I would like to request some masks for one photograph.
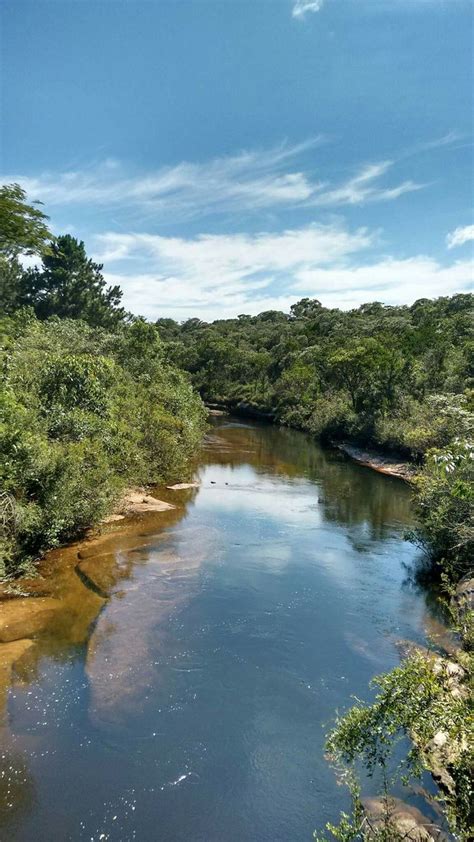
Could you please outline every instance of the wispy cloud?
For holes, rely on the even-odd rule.
[[[378,232],[363,228],[352,231],[336,224],[327,226],[315,225],[274,233],[219,235],[202,235],[193,239],[130,233],[126,234],[107,233],[97,238],[97,257],[105,261],[111,270],[106,275],[108,282],[122,285],[127,308],[152,318],[167,314],[181,320],[195,315],[207,320],[236,315],[242,312],[254,314],[269,309],[288,309],[295,300],[304,296],[318,297],[326,306],[354,307],[369,300],[379,300],[389,304],[409,303],[418,298],[452,293],[468,288],[472,280],[473,263],[465,260],[446,266],[422,254],[400,260],[389,256],[372,256],[379,239]]]
[[[44,173],[36,178],[12,174],[2,177],[4,182],[16,181],[22,184],[31,199],[39,199],[49,207],[77,205],[95,206],[143,216],[152,214],[156,221],[164,219],[168,222],[228,213],[256,212],[266,209],[309,207],[332,207],[394,200],[406,193],[421,189],[424,185],[412,180],[387,185],[387,179],[396,162],[391,160],[368,163],[339,183],[320,179],[312,164],[308,166],[308,158],[325,139],[319,136],[298,144],[284,144],[268,149],[247,151],[201,163],[184,162],[147,173],[129,174],[119,161],[110,160],[83,170],[58,173]]]
[[[323,5],[324,0],[296,0],[293,7],[292,15],[295,18],[303,19],[308,12],[319,12]]]
[[[377,182],[393,165],[394,161],[384,161],[377,163],[369,164],[361,168],[357,174],[349,179],[344,183],[330,190],[322,192],[314,198],[314,205],[347,205],[362,204],[375,201],[388,201],[396,199],[406,193],[422,189],[426,185],[409,180],[391,187],[381,187]]]
[[[363,11],[371,13],[383,12],[388,11],[393,13],[394,9],[403,12],[418,11],[435,7],[439,7],[449,9],[455,7],[469,4],[470,0],[331,0],[331,3],[342,5],[357,5],[358,11]],[[308,12],[319,12],[325,3],[325,0],[293,0],[292,17],[299,19],[303,19]]]
[[[97,236],[97,258],[107,264],[126,261],[135,266],[154,267],[161,277],[179,277],[192,283],[198,288],[214,289],[218,287],[227,290],[235,284],[244,285],[250,295],[255,283],[259,286],[272,280],[276,275],[308,266],[334,264],[354,253],[369,248],[376,240],[377,232],[369,233],[364,227],[351,232],[337,225],[327,225],[310,225],[299,229],[287,230],[278,233],[238,234],[221,235],[205,234],[193,238],[171,237],[138,233],[108,233]]]
[[[270,148],[245,151],[229,156],[215,158],[203,163],[185,162],[144,173],[129,174],[119,161],[106,161],[82,170],[58,173],[47,172],[33,178],[19,175],[3,176],[2,181],[16,181],[22,184],[31,199],[39,199],[48,205],[83,204],[109,206],[127,203],[160,212],[186,214],[249,208],[298,203],[308,200],[320,187],[319,183],[301,171],[294,169],[293,162],[325,141],[322,135],[297,144],[284,143]]]
[[[458,227],[452,232],[448,234],[446,240],[448,249],[455,247],[461,246],[470,241],[474,241],[474,224],[462,227]]]

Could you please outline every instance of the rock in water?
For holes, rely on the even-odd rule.
[[[384,827],[388,815],[393,827],[408,842],[446,842],[446,835],[418,809],[394,797],[386,798],[369,798],[363,799],[363,805],[369,826],[368,838],[376,838],[376,832]]]
[[[50,625],[61,606],[60,600],[49,597],[42,598],[23,598],[13,599],[2,604],[0,615],[0,642],[8,642],[35,636],[41,633]]]

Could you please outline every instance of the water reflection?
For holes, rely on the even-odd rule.
[[[317,504],[323,507],[325,519],[350,527],[366,524],[368,540],[384,539],[393,524],[410,525],[414,520],[408,491],[398,479],[387,477],[381,477],[371,469],[355,464],[337,450],[330,450],[317,447],[309,436],[283,428],[269,427],[265,425],[229,424],[223,426],[222,421],[216,433],[209,435],[209,443],[203,454],[213,464],[220,464],[238,469],[243,463],[251,466],[257,475],[270,475],[289,479],[308,480],[312,481]]]
[[[10,687],[5,742],[14,761],[6,767],[12,793],[23,774],[26,783],[15,821],[9,821],[7,838],[24,842],[30,839],[195,840],[289,840],[306,837],[347,805],[323,757],[324,726],[354,693],[364,696],[370,676],[397,663],[396,638],[423,639],[426,618],[423,598],[417,589],[403,584],[416,551],[401,538],[411,518],[409,489],[400,482],[376,474],[316,445],[306,436],[288,430],[218,419],[207,438],[196,470],[200,488],[177,491],[159,490],[156,495],[176,505],[174,510],[136,518],[95,542],[52,553],[43,566],[43,578],[30,587],[57,602],[53,618],[28,646],[28,660],[0,669],[4,688]],[[7,828],[0,814],[0,839]]]

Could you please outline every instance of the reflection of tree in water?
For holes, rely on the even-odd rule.
[[[365,548],[367,542],[386,538],[390,533],[392,524],[408,527],[413,523],[410,489],[400,480],[381,475],[371,469],[355,464],[337,451],[323,448],[307,434],[266,424],[233,424],[220,421],[212,432],[210,445],[203,455],[203,462],[237,467],[243,463],[251,465],[258,474],[270,472],[290,478],[303,477],[315,482],[319,489],[318,503],[322,506],[326,520],[351,528],[359,527],[353,537],[355,547]]]
[[[0,830],[6,830],[12,822],[17,822],[19,817],[30,811],[34,805],[36,798],[35,784],[30,774],[23,755],[5,748],[0,754]],[[6,839],[6,835],[0,834],[1,838]]]
[[[330,466],[321,477],[324,511],[326,519],[351,528],[366,526],[364,531],[357,530],[358,538],[354,535],[355,539],[360,541],[362,549],[367,541],[375,541],[387,538],[393,533],[393,525],[407,527],[412,523],[411,501],[409,489],[403,486],[400,480],[381,476],[369,469],[341,461]]]

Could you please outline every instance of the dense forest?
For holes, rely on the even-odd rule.
[[[153,324],[124,311],[119,287],[107,288],[100,266],[87,256],[84,244],[69,235],[52,237],[46,216],[37,205],[30,205],[18,184],[0,188],[0,305],[1,309],[0,480],[0,577],[17,576],[48,549],[78,537],[110,512],[124,488],[184,478],[205,429],[204,401],[271,418],[278,423],[301,429],[330,442],[344,440],[374,445],[410,459],[418,466],[413,492],[420,523],[411,538],[425,550],[425,571],[438,580],[460,637],[460,648],[453,662],[416,653],[392,673],[377,680],[379,690],[374,705],[356,705],[338,723],[328,742],[336,762],[352,765],[362,759],[369,771],[382,770],[385,787],[389,751],[401,735],[410,734],[414,745],[405,760],[404,775],[436,769],[450,824],[460,839],[469,840],[472,811],[472,695],[469,691],[474,640],[468,589],[461,591],[471,574],[473,543],[473,295],[461,294],[394,308],[375,302],[347,312],[323,307],[318,300],[302,299],[287,314],[271,311],[207,324],[195,318],[180,324],[164,317]],[[368,831],[362,816],[356,778],[350,777],[355,812],[329,831],[336,839],[398,839],[388,817]],[[23,256],[36,255],[37,266],[25,269]],[[431,745],[438,734],[443,734],[444,753]]]
[[[167,345],[170,358],[191,373],[194,384],[205,400],[270,414],[281,423],[330,438],[348,437],[382,444],[419,460],[430,447],[446,445],[454,436],[468,432],[468,410],[472,409],[473,335],[474,297],[468,294],[461,294],[448,298],[418,300],[413,306],[385,306],[376,302],[348,312],[323,307],[318,300],[304,299],[293,305],[289,314],[273,311],[205,324],[194,318],[180,325],[168,319],[158,320],[157,325]]]
[[[68,235],[52,239],[41,210],[27,205],[20,187],[6,187],[0,193],[0,222],[1,369],[2,385],[0,401],[1,496],[0,577],[24,571],[43,551],[78,537],[108,514],[126,487],[183,479],[204,431],[205,407],[191,386],[187,375],[165,361],[164,347],[156,327],[126,314],[120,304],[121,292],[118,288],[106,289],[100,267],[86,256],[84,245]],[[41,267],[24,270],[18,258],[23,253],[41,256]]]
[[[425,466],[420,475],[418,501],[429,536],[420,529],[419,540],[428,539],[432,557],[456,569],[455,577],[466,573],[472,554],[472,532],[467,528],[471,502],[468,491],[474,404],[473,355],[474,296],[463,293],[449,298],[419,300],[412,306],[391,307],[374,302],[348,312],[325,308],[316,300],[303,299],[292,307],[290,314],[274,311],[206,324],[194,318],[180,325],[166,318],[156,322],[170,361],[191,373],[193,383],[206,402],[224,404],[236,410],[274,418],[277,422],[307,431],[328,441],[345,439],[379,446]],[[456,465],[453,471],[439,471],[439,464]],[[450,502],[448,517],[446,493]],[[443,490],[438,486],[443,477]]]

